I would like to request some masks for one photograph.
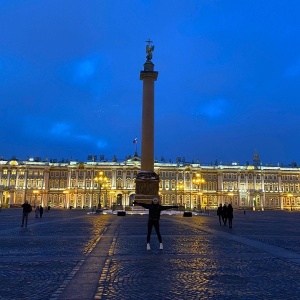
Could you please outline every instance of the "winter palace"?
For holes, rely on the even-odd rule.
[[[0,160],[0,206],[5,207],[19,207],[26,199],[33,205],[40,205],[58,208],[92,208],[100,205],[103,209],[115,206],[129,209],[134,199],[135,189],[135,178],[140,169],[140,159],[136,155],[121,162],[112,161],[88,162],[69,161],[65,162],[43,162],[32,159],[21,161],[16,159],[6,160]],[[193,210],[216,209],[220,203],[232,204],[235,209],[268,210],[300,210],[300,169],[296,167],[263,166],[253,159],[253,164],[244,165],[232,164],[205,165],[190,163],[177,163],[155,162],[154,167],[160,179],[159,193],[162,204],[170,204],[179,205],[186,210]]]

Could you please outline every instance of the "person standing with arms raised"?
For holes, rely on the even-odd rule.
[[[173,208],[178,208],[178,206],[163,206],[159,204],[159,199],[156,197],[154,197],[151,204],[142,203],[135,201],[134,200],[133,204],[139,205],[149,210],[148,228],[147,235],[147,250],[151,250],[150,243],[152,228],[154,226],[160,245],[160,250],[163,250],[162,238],[160,232],[159,223],[161,211]]]

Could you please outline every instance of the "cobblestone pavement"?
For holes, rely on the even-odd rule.
[[[160,222],[164,245],[164,250],[158,250],[159,245],[154,231],[151,240],[151,251],[146,251],[146,231],[147,215],[128,215],[124,216],[88,214],[86,210],[53,210],[49,213],[45,212],[42,219],[30,215],[27,228],[21,228],[21,209],[3,209],[0,215],[0,299],[125,299],[288,299],[299,299],[300,291],[300,212],[265,211],[247,212],[245,216],[242,211],[235,211],[233,229],[219,225],[216,214],[189,217],[163,215]]]

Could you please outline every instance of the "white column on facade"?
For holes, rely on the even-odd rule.
[[[218,205],[221,204],[223,205],[224,204],[223,191],[224,193],[223,188],[223,172],[219,172],[218,175],[218,191],[221,192],[221,196],[219,193],[218,198]]]
[[[282,211],[283,209],[283,205],[282,192],[283,194],[282,185],[282,179],[281,174],[278,174],[278,182],[279,188],[278,186],[279,192],[279,206]]]

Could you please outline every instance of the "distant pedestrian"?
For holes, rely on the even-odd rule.
[[[217,210],[217,214],[219,218],[219,223],[221,227],[222,224],[222,204],[220,204]]]
[[[50,212],[50,208],[51,208],[49,204],[48,207],[48,211],[47,209],[48,213]]]
[[[44,210],[41,204],[40,207],[40,218],[42,218],[43,212]]]
[[[40,211],[40,207],[38,206],[36,206],[35,211],[35,218],[38,218],[39,216]]]
[[[233,208],[231,204],[229,204],[227,208],[227,216],[228,220],[229,228],[232,228],[233,210]]]
[[[160,245],[160,250],[163,250],[162,238],[160,232],[159,226],[159,222],[161,211],[173,208],[178,208],[178,206],[163,206],[159,204],[159,199],[156,197],[154,197],[151,204],[142,203],[135,201],[133,203],[141,206],[149,210],[148,228],[147,235],[147,250],[151,250],[150,244],[150,240],[152,229],[153,225],[154,226]]]
[[[224,226],[226,226],[227,220],[227,206],[225,203],[222,208],[222,218]]]
[[[31,211],[32,211],[32,207],[28,202],[26,199],[23,205],[22,203],[23,212],[22,213],[22,223],[21,227],[23,227],[25,222],[25,227],[27,227],[28,220],[28,216]]]

